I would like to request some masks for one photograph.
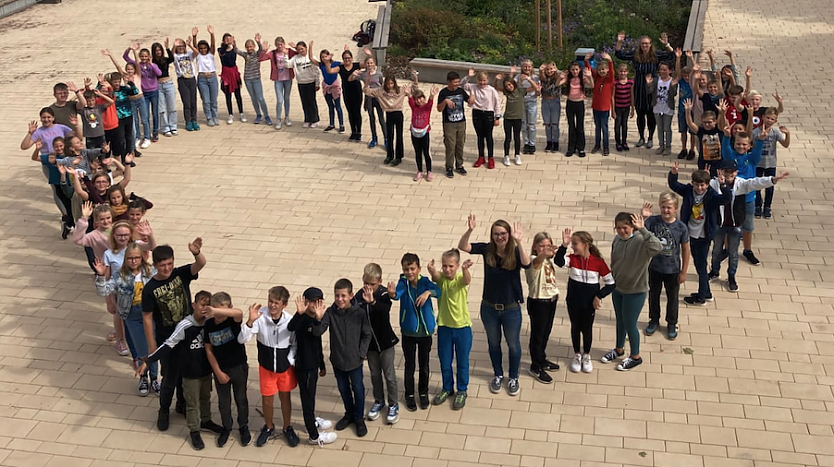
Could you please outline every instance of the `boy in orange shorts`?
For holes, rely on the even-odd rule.
[[[278,393],[283,421],[283,435],[291,447],[298,446],[299,440],[291,425],[291,414],[292,410],[290,392],[298,386],[294,370],[296,346],[293,333],[286,329],[293,315],[284,310],[289,300],[289,291],[280,285],[270,289],[268,295],[268,306],[254,305],[250,307],[248,320],[238,336],[238,341],[243,344],[249,341],[253,336],[257,336],[260,389],[262,396],[265,423],[255,443],[257,447],[261,447],[269,440],[276,437],[273,419],[274,405],[274,395]]]

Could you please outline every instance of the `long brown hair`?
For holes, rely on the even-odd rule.
[[[501,259],[501,268],[507,270],[513,270],[517,268],[515,252],[517,245],[512,235],[512,228],[509,223],[500,219],[494,222],[490,229],[490,239],[486,256],[486,262],[491,267],[498,267],[499,256],[493,236],[493,230],[496,226],[507,230],[508,238],[507,244],[504,250]]]
[[[634,54],[634,61],[640,63],[654,63],[658,62],[656,50],[651,39],[647,36],[641,36],[638,41],[637,47]],[[641,45],[640,45],[644,39],[648,39],[650,42],[650,47],[647,52],[643,52]]]
[[[578,231],[572,233],[572,237],[577,239],[578,241],[587,245],[588,247],[589,254],[598,258],[603,259],[602,255],[600,251],[594,244],[594,240],[591,234],[585,231]]]
[[[141,261],[139,268],[143,276],[150,277],[152,272],[152,267],[147,261],[144,254],[137,243],[130,243],[125,249],[123,262],[119,272],[122,278],[126,277],[126,275],[132,273],[128,264],[127,258],[130,252],[137,249],[140,253]]]

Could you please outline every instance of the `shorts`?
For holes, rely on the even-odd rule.
[[[744,232],[754,232],[754,221],[755,205],[755,201],[745,202],[745,220],[741,227]]]
[[[297,387],[297,381],[293,366],[286,371],[281,373],[273,372],[264,368],[259,365],[259,375],[260,391],[263,396],[272,396],[278,392],[289,392]]]
[[[689,127],[686,122],[686,117],[685,112],[678,112],[677,114],[678,132],[681,134],[687,133],[692,133]]]

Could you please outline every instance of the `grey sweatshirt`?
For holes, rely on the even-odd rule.
[[[633,236],[626,240],[616,236],[612,242],[611,268],[616,284],[616,290],[621,293],[626,294],[644,293],[648,291],[648,266],[652,258],[661,252],[662,246],[659,240],[649,231],[645,227],[633,230]]]
[[[313,327],[313,334],[320,336],[330,327],[330,360],[334,367],[343,371],[351,371],[362,365],[367,353],[372,337],[371,328],[366,314],[363,309],[356,305],[344,310],[339,309],[335,304],[327,309],[320,323]]]

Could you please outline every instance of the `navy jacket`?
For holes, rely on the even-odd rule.
[[[718,207],[724,204],[729,203],[732,198],[733,192],[725,186],[720,186],[721,192],[717,192],[712,188],[708,186],[704,200],[705,231],[706,239],[712,239],[718,227]],[[678,182],[678,174],[674,174],[670,171],[668,175],[668,187],[681,196],[683,200],[679,217],[681,221],[688,225],[692,212],[692,207],[694,203],[694,187],[690,184],[682,184]]]

